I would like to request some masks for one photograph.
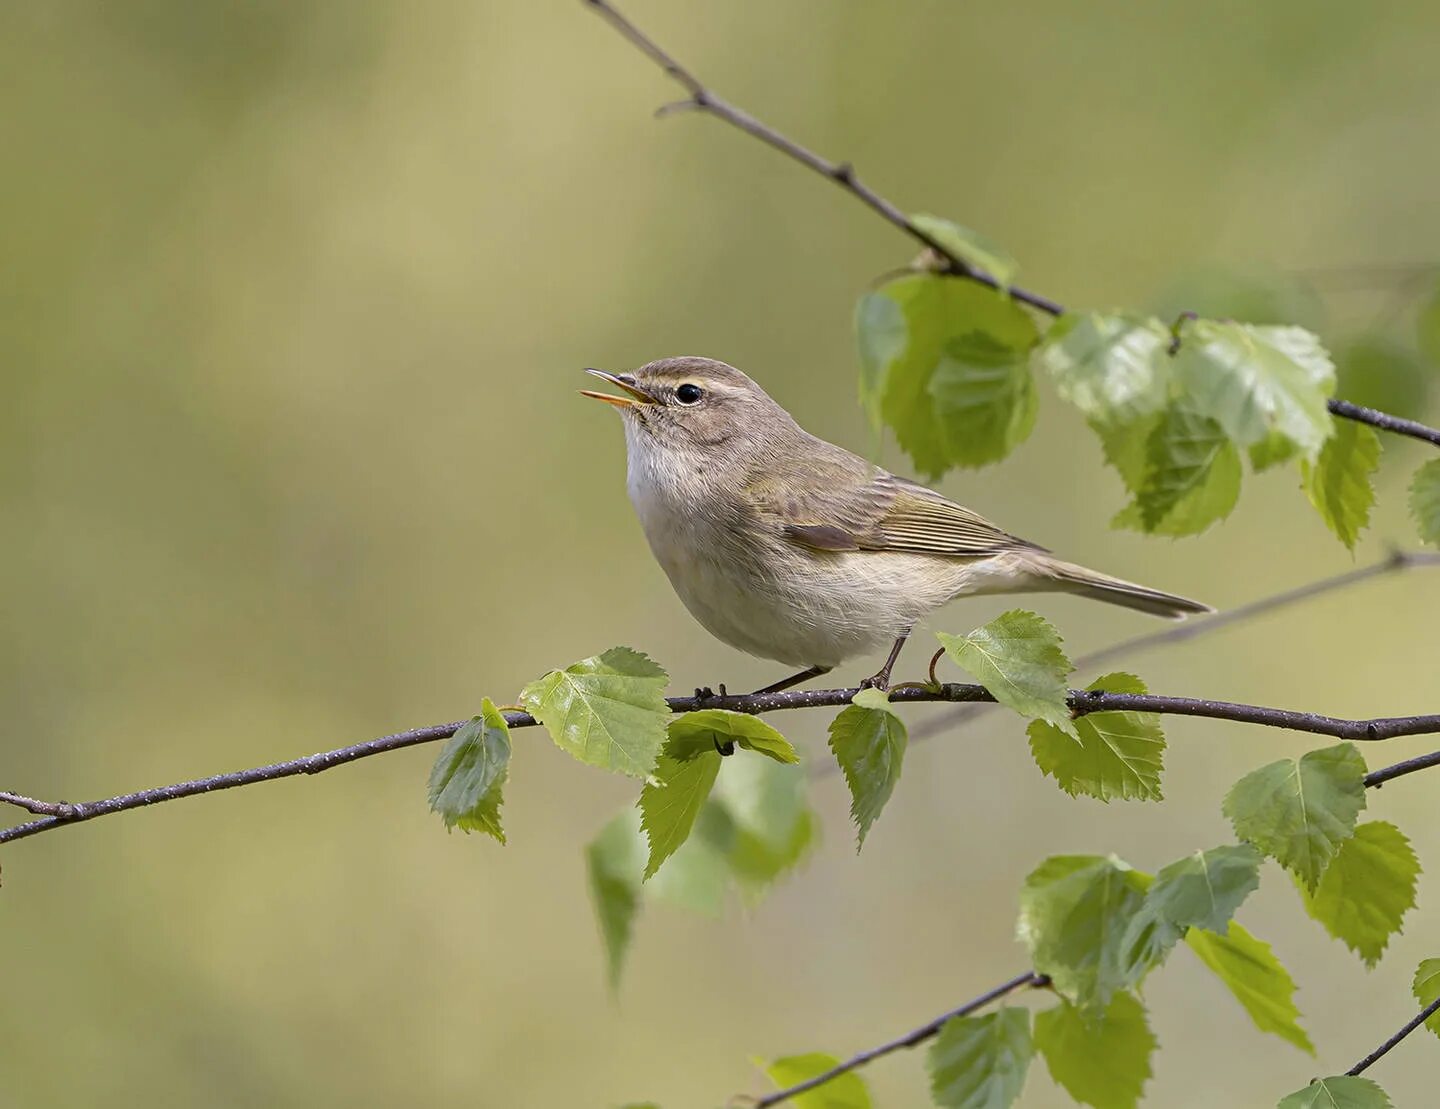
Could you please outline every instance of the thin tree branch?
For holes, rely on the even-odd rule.
[[[1359,1075],[1395,1047],[1433,1015],[1440,1011],[1440,997],[1427,1006],[1393,1035],[1349,1070],[1345,1074],[1352,1076]]]
[[[769,1109],[829,1082],[876,1059],[896,1051],[913,1047],[937,1035],[947,1021],[953,1018],[966,1016],[1020,989],[1048,987],[1050,979],[1046,976],[1027,971],[896,1039],[860,1053],[829,1070],[797,1084],[754,1099],[747,1099],[746,1103],[756,1109]]]
[[[606,0],[585,0],[586,4],[599,13],[622,36],[663,69],[665,73],[683,87],[690,96],[686,103],[697,111],[710,114],[775,149],[845,189],[879,215],[945,260],[948,272],[994,288],[1003,289],[1014,299],[1052,316],[1059,316],[1066,310],[1059,302],[1017,286],[1005,286],[983,270],[977,269],[915,224],[899,207],[860,181],[851,163],[831,161],[805,147],[719,96]],[[1391,432],[1416,438],[1440,446],[1440,429],[1332,398],[1328,403],[1332,414]]]
[[[464,721],[419,728],[288,761],[84,803],[53,803],[54,814],[0,831],[0,844],[16,841],[61,826],[178,799],[303,774],[314,774],[370,756],[450,737]],[[1377,741],[1411,735],[1440,733],[1440,714],[1353,720],[1291,710],[1196,698],[1081,690],[1069,690],[1067,702],[1076,717],[1104,711],[1134,711],[1205,717],[1361,741]],[[703,708],[725,709],[753,714],[848,705],[859,690],[858,686],[838,689],[785,691],[744,695],[668,697],[670,711],[681,714]],[[938,689],[899,687],[889,693],[892,703],[994,703],[994,697],[981,685],[949,682]],[[512,711],[504,714],[510,729],[532,727],[538,722],[530,713]]]
[[[1416,772],[1440,766],[1440,750],[1423,755],[1414,757],[1368,773],[1364,779],[1364,783],[1367,788],[1379,788],[1391,780]]]

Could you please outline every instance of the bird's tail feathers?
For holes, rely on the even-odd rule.
[[[1053,589],[1171,619],[1181,619],[1190,614],[1215,611],[1211,606],[1177,595],[1143,586],[1076,565],[1047,557],[1032,559],[1032,571],[1039,577],[1053,582]]]

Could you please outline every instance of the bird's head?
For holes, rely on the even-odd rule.
[[[630,373],[614,374],[591,368],[584,371],[619,388],[623,395],[582,390],[582,394],[616,406],[624,419],[631,449],[655,448],[692,455],[699,454],[721,461],[729,455],[765,445],[797,429],[793,419],[748,376],[734,367],[713,359],[689,356],[655,360]]]

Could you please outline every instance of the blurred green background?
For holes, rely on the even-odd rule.
[[[746,367],[816,434],[863,447],[849,313],[870,278],[910,258],[914,246],[839,191],[711,119],[650,117],[676,90],[579,3],[53,1],[0,8],[0,435],[1,787],[81,800],[278,759],[473,712],[483,694],[507,702],[530,677],[620,642],[651,652],[678,686],[763,684],[776,670],[714,643],[688,618],[649,555],[624,493],[622,440],[613,414],[576,396],[582,365],[624,368],[661,355],[706,353]],[[1200,720],[1174,720],[1163,806],[1068,800],[1031,766],[1020,723],[999,715],[912,749],[898,794],[857,858],[839,778],[816,785],[824,846],[764,903],[714,921],[661,907],[644,914],[619,1003],[608,998],[580,848],[636,790],[559,753],[538,730],[519,733],[505,816],[510,846],[444,832],[423,801],[432,747],[64,830],[0,851],[0,1082],[8,1105],[610,1106],[633,1098],[702,1109],[763,1085],[749,1058],[816,1049],[846,1054],[903,1031],[1024,967],[1012,923],[1019,880],[1045,854],[1117,850],[1145,869],[1229,838],[1218,804],[1235,777],[1307,740]],[[938,212],[979,228],[1022,259],[1022,282],[1076,306],[1208,306],[1257,281],[1336,342],[1377,320],[1396,343],[1411,344],[1412,306],[1390,277],[1291,280],[1317,269],[1440,260],[1440,90],[1433,63],[1440,7],[1419,3],[959,4],[629,0],[627,11],[737,103],[839,159],[908,209]],[[1320,1060],[1260,1036],[1218,984],[1181,956],[1147,987],[1161,1050],[1150,1105],[1260,1104],[1355,1061],[1413,1012],[1408,976],[1435,948],[1434,880],[1374,974],[1304,917],[1286,878],[1273,869],[1240,918],[1287,962]],[[1069,557],[1225,606],[1353,565],[1298,492],[1293,469],[1248,481],[1236,516],[1203,538],[1171,543],[1107,529],[1124,496],[1083,423],[1046,393],[1036,435],[1000,468],[948,477],[946,492]],[[1131,662],[1155,689],[1363,716],[1435,710],[1440,572],[1414,572]],[[1357,564],[1412,540],[1403,487],[1425,451],[1387,436],[1378,512]],[[1076,653],[1151,627],[1142,616],[1053,597],[1040,603]],[[1369,798],[1440,868],[1433,781],[1417,776]],[[1374,1071],[1401,1107],[1428,1104],[1439,1045],[1417,1035]],[[868,1071],[881,1105],[924,1104],[921,1059],[896,1057]],[[1430,366],[1372,386],[1414,415],[1438,415]],[[823,713],[776,720],[815,757],[825,757]],[[937,625],[962,632],[1007,606],[980,600],[947,611]],[[1024,1105],[1068,1105],[1036,1062]],[[1373,767],[1431,747],[1422,737],[1366,752]],[[917,676],[925,648],[913,647],[899,676]]]

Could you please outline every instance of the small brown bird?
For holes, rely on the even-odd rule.
[[[809,434],[749,377],[729,364],[698,356],[656,360],[627,375],[586,370],[620,388],[624,395],[581,391],[620,409],[628,450],[628,489],[651,549],[689,612],[719,640],[751,654],[806,669],[764,691],[775,691],[819,675],[847,659],[893,641],[888,661],[866,684],[884,687],[907,636],[917,622],[952,599],[964,595],[1040,591],[1067,592],[1169,618],[1212,610],[1204,604],[1099,573],[1059,559],[920,484],[895,476],[851,452]]]

